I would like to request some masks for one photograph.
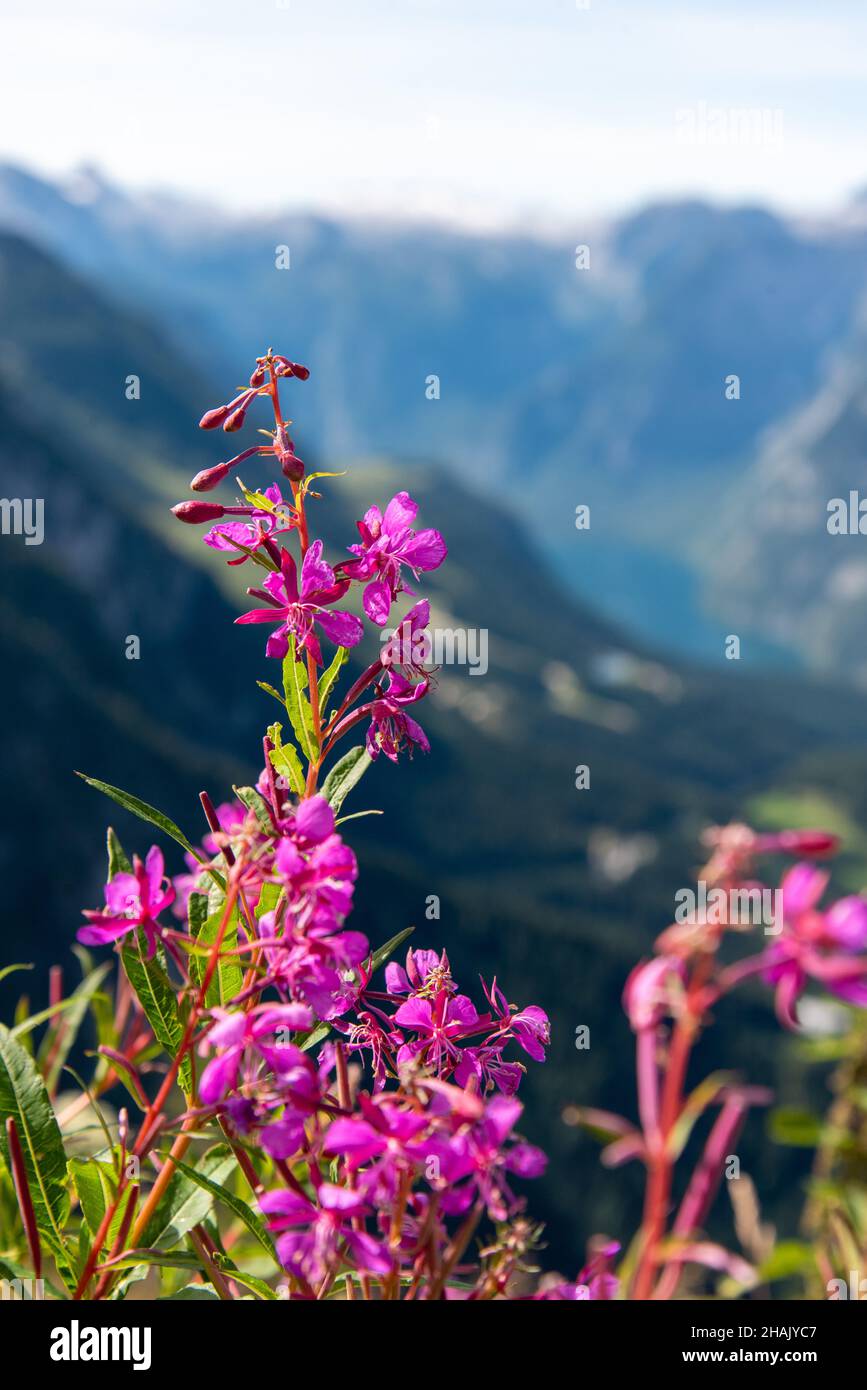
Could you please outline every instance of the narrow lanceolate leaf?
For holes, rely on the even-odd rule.
[[[4,1026],[0,1025],[0,1152],[11,1174],[10,1157],[6,1132],[6,1119],[10,1116],[14,1119],[23,1155],[24,1165],[39,1232],[64,1263],[68,1258],[65,1251],[63,1232],[69,1213],[69,1202],[66,1186],[66,1160],[61,1135],[45,1084],[31,1057]]]
[[[97,1272],[103,1272],[107,1270],[120,1270],[145,1265],[196,1270],[200,1269],[201,1261],[198,1256],[186,1252],[149,1248],[137,1248],[126,1252],[112,1260],[107,1261],[97,1266]]]
[[[99,790],[130,812],[159,829],[173,839],[187,851],[192,853],[201,860],[200,855],[177,825],[161,812],[135,796],[100,780],[92,778],[82,773],[77,773],[87,784]]]
[[[146,958],[146,943],[142,932],[137,932],[135,944],[122,947],[121,956],[125,972],[157,1039],[173,1058],[179,1050],[184,1031],[173,986],[160,962],[160,952],[150,959]],[[191,1063],[187,1054],[181,1061],[178,1077],[181,1086],[188,1097],[191,1090]]]
[[[239,1270],[232,1260],[218,1251],[213,1256],[214,1262],[217,1268],[235,1283],[257,1294],[261,1300],[267,1301],[279,1300],[280,1296],[262,1279]]]
[[[297,1041],[299,1048],[303,1051],[309,1051],[317,1046],[327,1038],[331,1031],[331,1023],[323,1022],[318,1024],[303,1038],[299,1037]]]
[[[208,1007],[230,1005],[243,988],[243,973],[238,957],[234,956],[219,961],[208,988],[206,1002]],[[225,909],[223,905],[208,916],[197,932],[195,938],[197,946],[212,946],[219,934]],[[232,914],[222,938],[221,954],[232,950],[238,945],[238,914],[236,909]],[[190,957],[191,974],[200,986],[208,968],[210,952],[206,955],[195,953]]]
[[[214,1193],[204,1185],[206,1180],[222,1184],[236,1167],[236,1160],[227,1146],[220,1144],[207,1151],[200,1160],[198,1171],[177,1162],[166,1190],[144,1234],[144,1243],[167,1250],[178,1243],[190,1230],[208,1217],[212,1208]],[[195,1174],[197,1180],[192,1180],[190,1174]]]
[[[312,713],[307,694],[308,681],[306,666],[303,660],[299,661],[295,659],[295,637],[290,640],[289,650],[283,661],[283,676],[284,694],[287,711],[299,746],[309,761],[315,761],[319,754],[319,749],[314,730]]]
[[[372,761],[363,745],[359,745],[346,753],[331,769],[322,786],[322,792],[335,812],[339,810],[348,793],[354,788],[371,765]]]
[[[375,971],[385,964],[394,952],[415,931],[414,927],[410,927],[397,934],[373,953],[371,971]]]
[[[274,1244],[264,1224],[248,1204],[224,1187],[218,1179],[191,1168],[178,1159],[177,1166],[186,1176],[228,1207],[243,1223],[272,1258],[279,1263]]]
[[[111,962],[106,962],[95,969],[80,983],[70,997],[70,1007],[64,1012],[61,1030],[52,1043],[50,1051],[51,1063],[45,1078],[49,1091],[53,1094],[62,1069],[93,999],[111,968]]]
[[[319,703],[321,716],[325,716],[332,691],[341,669],[348,659],[348,648],[338,647],[334,657],[328,668],[319,679]]]
[[[305,787],[305,777],[296,748],[292,743],[282,743],[282,725],[277,722],[268,727],[268,737],[272,745],[270,756],[275,772],[285,780],[296,795],[303,796]]]

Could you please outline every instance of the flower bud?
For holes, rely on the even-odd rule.
[[[173,515],[183,522],[191,524],[199,524],[219,519],[225,514],[226,509],[221,504],[196,500],[190,500],[178,504],[171,509]]]
[[[222,425],[229,412],[229,406],[221,406],[221,407],[210,410],[204,414],[199,423],[199,428],[206,430],[216,428]]]
[[[264,367],[260,365],[254,371],[251,375],[249,381],[250,387],[259,387],[264,383],[265,375],[265,371]]]
[[[279,455],[281,470],[288,480],[296,482],[301,480],[304,476],[305,468],[303,461],[292,452],[284,452]]]
[[[778,833],[776,837],[780,850],[796,855],[822,856],[834,853],[840,844],[839,837],[829,832],[817,830],[787,830]]]
[[[204,492],[211,490],[224,480],[229,471],[229,464],[221,463],[213,467],[200,471],[193,479],[190,484],[191,491]]]

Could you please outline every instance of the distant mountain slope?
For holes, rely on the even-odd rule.
[[[224,380],[265,341],[291,339],[295,354],[318,365],[304,397],[305,426],[329,457],[371,454],[438,459],[517,510],[574,591],[654,643],[718,662],[722,646],[700,582],[705,557],[704,520],[738,502],[737,482],[764,434],[819,388],[829,351],[847,339],[867,282],[867,233],[857,220],[805,231],[756,208],[724,210],[689,202],[651,207],[608,227],[578,228],[560,243],[289,215],[242,219],[176,199],[130,196],[89,171],[58,185],[8,166],[0,169],[0,224],[25,233],[131,305],[155,314],[184,356],[196,352]],[[593,527],[577,544],[571,519],[579,502],[592,505]],[[776,662],[782,653],[758,628],[750,633],[755,654]],[[732,373],[741,377],[740,400],[726,400],[723,383]],[[590,245],[590,269],[575,269],[575,244]],[[288,249],[290,268],[276,269],[276,259]],[[747,530],[750,517],[735,511],[735,524]]]
[[[862,330],[831,366],[817,391],[773,431],[718,520],[719,544],[707,558],[708,590],[714,609],[727,612],[733,625],[742,624],[798,652],[815,671],[836,670],[867,688],[867,535],[859,533],[858,499],[866,497],[865,464],[867,450],[867,340]],[[853,491],[856,495],[851,524],[855,534],[829,532],[829,502],[838,498],[848,512]]]
[[[712,675],[657,660],[565,593],[511,513],[449,475],[419,462],[411,479],[428,523],[441,527],[451,548],[448,563],[428,579],[438,624],[487,630],[490,670],[482,677],[448,666],[421,716],[434,749],[397,772],[382,760],[361,785],[356,805],[383,809],[384,816],[358,821],[352,838],[362,857],[356,923],[378,942],[412,922],[422,942],[445,945],[468,987],[478,969],[497,976],[511,998],[545,1006],[556,1025],[551,1061],[531,1077],[526,1127],[552,1152],[552,1174],[533,1205],[550,1223],[556,1257],[574,1266],[583,1235],[615,1219],[610,1184],[597,1174],[595,1155],[557,1117],[567,1100],[630,1105],[631,1044],[617,1002],[625,973],[671,916],[675,890],[694,873],[698,833],[707,820],[728,817],[769,786],[800,787],[802,749],[814,754],[809,786],[832,786],[822,768],[864,761],[867,715],[855,697],[816,685],[760,682],[728,671]],[[248,576],[235,570],[232,589],[193,529],[180,526],[167,512],[193,471],[219,457],[222,441],[195,431],[199,414],[222,397],[155,330],[16,237],[0,242],[0,496],[45,499],[44,544],[26,547],[21,536],[0,537],[0,661],[9,677],[0,691],[0,751],[6,775],[1,854],[6,873],[5,956],[65,961],[80,907],[99,900],[104,824],[112,819],[131,850],[147,848],[150,833],[72,777],[76,767],[143,795],[197,835],[196,793],[202,786],[221,799],[234,778],[256,772],[262,727],[275,711],[254,680],[270,678],[260,633],[231,627]],[[384,461],[352,466],[346,478],[321,480],[328,499],[312,512],[334,558],[353,537],[353,521],[373,499],[383,503],[408,479],[403,464]],[[759,1007],[724,1032],[730,1060],[770,1081],[780,1061],[773,1026]],[[300,449],[307,450],[305,385],[292,399]],[[120,388],[128,371],[142,373],[141,401],[127,403]],[[577,1024],[591,1024],[594,1046],[580,1055],[571,1044]],[[578,764],[591,767],[590,790],[574,788]],[[128,635],[141,637],[141,660],[126,660]],[[440,921],[424,919],[429,895],[440,897]]]

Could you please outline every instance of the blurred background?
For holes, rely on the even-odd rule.
[[[533,1212],[547,1223],[548,1261],[574,1273],[591,1231],[627,1237],[635,1221],[639,1173],[600,1171],[594,1143],[561,1117],[578,1103],[633,1113],[631,1037],[619,1000],[626,973],[673,917],[675,891],[696,879],[703,827],[735,816],[764,827],[825,825],[845,837],[836,886],[859,891],[867,862],[867,539],[828,533],[828,502],[861,487],[867,450],[867,168],[864,161],[867,16],[857,3],[675,3],[459,0],[128,3],[6,0],[0,101],[0,496],[44,500],[44,541],[0,536],[3,960],[33,960],[32,1006],[47,1003],[47,966],[65,963],[82,908],[100,900],[108,819],[131,851],[148,848],[148,832],[72,776],[75,768],[137,793],[199,838],[198,790],[220,800],[256,773],[269,702],[254,682],[270,678],[258,633],[231,627],[247,582],[168,514],[195,472],[226,457],[223,438],[196,431],[202,411],[227,399],[269,344],[312,369],[285,394],[298,450],[309,466],[341,471],[312,515],[334,561],[354,538],[354,519],[406,486],[451,548],[447,565],[426,579],[436,625],[488,631],[487,674],[448,665],[423,715],[434,751],[396,770],[382,760],[364,782],[365,803],[386,814],[356,823],[361,870],[354,924],[378,944],[413,923],[418,944],[445,946],[467,991],[495,973],[510,1000],[543,1005],[555,1025],[549,1062],[524,1082],[524,1131],[551,1154],[548,1176],[530,1191]],[[739,1068],[792,1108],[824,1105],[824,1082],[775,1023],[761,985],[720,1011],[698,1064]],[[781,1234],[796,1230],[805,1151],[778,1143],[756,1115],[740,1151]],[[826,1008],[807,1016],[819,1033],[836,1025]],[[579,1026],[590,1025],[590,1049],[575,1048]]]

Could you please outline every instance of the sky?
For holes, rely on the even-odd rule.
[[[785,211],[831,212],[867,184],[867,4],[859,0],[480,0],[42,0],[3,0],[0,33],[0,157],[55,176],[89,163],[126,187],[168,189],[256,214],[293,206],[359,214],[419,217],[485,226],[556,224],[619,212],[652,198],[700,195],[724,202],[761,201]]]

